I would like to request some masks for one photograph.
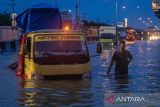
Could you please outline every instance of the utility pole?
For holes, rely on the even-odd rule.
[[[116,0],[116,19],[118,16],[118,0]]]
[[[57,0],[55,0],[55,8],[59,7],[58,6]]]
[[[10,0],[11,2],[10,6],[12,7],[12,26],[15,27],[16,27],[16,19],[14,19],[18,16],[17,15],[15,12],[15,7],[16,5],[15,0]]]
[[[12,13],[15,13],[15,9],[16,3],[15,5],[15,0],[10,0],[11,2],[10,6],[12,7]]]
[[[116,32],[114,44],[116,46],[118,46],[118,40],[119,42],[118,37],[119,39],[118,34],[118,28],[117,24],[118,18],[118,0],[116,0]]]
[[[83,20],[86,20],[86,13],[83,13]]]
[[[98,25],[99,22],[99,18],[97,16],[96,21]]]
[[[97,32],[98,36],[98,40],[100,40],[100,27],[99,20],[98,16],[96,20]]]
[[[80,29],[80,0],[77,0],[76,9],[76,29]]]

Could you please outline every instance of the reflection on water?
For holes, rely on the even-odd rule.
[[[93,104],[91,103],[95,101],[91,99],[93,96],[91,86],[91,81],[89,80],[68,80],[60,81],[48,80],[46,81],[40,80],[38,81],[23,81],[22,84],[22,88],[24,88],[21,95],[21,105],[28,106],[32,106],[34,105],[44,107],[44,106],[47,107],[64,106],[62,105],[69,106],[77,106],[75,105],[81,106],[85,105],[90,106]]]
[[[16,52],[12,52],[0,54],[0,63],[1,61],[0,70],[0,86],[1,84],[0,93],[0,107],[10,107],[11,105],[14,107],[20,107],[24,106],[26,107],[30,106],[49,107],[72,107],[76,106],[83,107],[81,106],[103,107],[104,101],[104,93],[123,93],[130,92],[139,93],[160,92],[160,59],[159,55],[160,49],[160,41],[148,42],[144,41],[140,41],[133,44],[128,45],[127,47],[132,53],[134,58],[132,62],[129,67],[129,77],[116,78],[112,74],[110,77],[105,75],[112,55],[115,49],[113,47],[106,45],[103,47],[104,49],[102,56],[98,57],[91,58],[92,66],[92,78],[87,80],[60,80],[62,81],[54,80],[41,80],[25,81],[20,79],[16,77],[15,73],[7,68],[7,65],[14,62],[17,58]],[[94,55],[96,50],[95,49],[96,44],[89,44],[90,53]],[[114,66],[111,73],[114,74]]]
[[[115,48],[110,44],[102,44],[103,46],[102,45],[103,49],[101,56],[100,55],[101,66],[106,67],[108,67],[111,60],[113,54],[115,50]]]

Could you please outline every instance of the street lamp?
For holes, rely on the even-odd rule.
[[[149,16],[147,19],[150,20]]]
[[[142,19],[140,16],[139,18],[140,22]]]
[[[124,9],[127,7],[123,6],[123,10]]]
[[[71,10],[69,8],[68,12],[71,13]]]
[[[153,22],[150,17],[148,17],[146,23],[149,23],[145,25],[148,25],[150,27],[152,22]]]

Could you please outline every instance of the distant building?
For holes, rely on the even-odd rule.
[[[117,22],[117,27],[122,28],[126,27],[125,26],[125,24],[122,20],[121,22]]]
[[[0,26],[0,42],[9,42],[15,40],[19,40],[19,39],[21,35],[21,29],[20,28],[16,29],[12,29],[14,28],[11,26]]]
[[[155,14],[159,19],[160,17],[160,0],[152,0],[152,8],[155,13]]]
[[[98,37],[99,33],[99,30],[100,26],[106,26],[109,24],[101,23],[91,22],[93,21],[89,22],[86,20],[82,20],[81,22],[82,26],[81,24],[81,29],[86,33],[88,37]]]
[[[156,11],[160,9],[160,0],[152,0],[152,8],[155,12]]]

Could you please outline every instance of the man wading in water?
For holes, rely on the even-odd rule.
[[[112,66],[115,62],[115,76],[123,76],[128,75],[128,66],[130,62],[131,62],[133,57],[132,56],[132,55],[129,51],[125,49],[126,46],[125,41],[120,41],[120,51],[118,51],[114,52],[113,57],[112,55],[112,60],[108,69],[107,73],[109,76],[111,69]]]

